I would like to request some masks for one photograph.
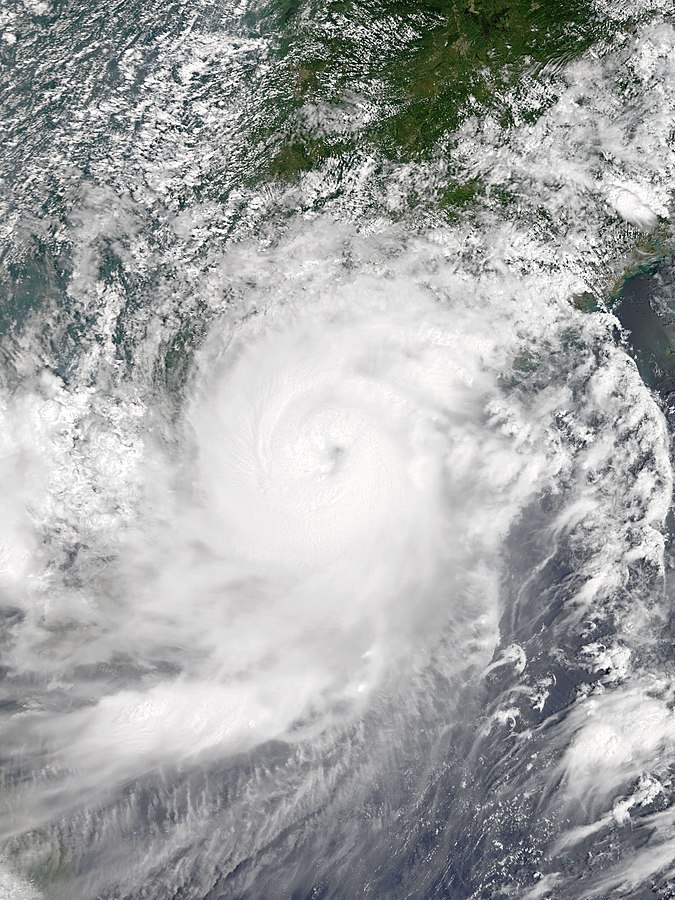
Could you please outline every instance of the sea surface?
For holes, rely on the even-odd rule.
[[[675,898],[675,657],[672,436],[675,418],[675,17],[672,0],[562,0],[553,6],[528,0],[269,0],[4,0],[0,16],[0,900],[351,900]]]

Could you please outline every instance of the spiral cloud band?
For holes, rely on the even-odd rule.
[[[116,768],[213,750],[241,750],[268,738],[324,728],[364,707],[377,689],[428,649],[445,629],[451,629],[458,655],[464,654],[478,623],[493,633],[495,617],[490,559],[502,527],[498,514],[486,528],[486,503],[497,479],[510,478],[521,463],[512,437],[485,432],[486,405],[495,380],[486,363],[494,345],[419,285],[361,278],[311,302],[275,304],[220,331],[216,328],[201,354],[192,400],[185,414],[185,450],[167,530],[137,544],[127,583],[148,586],[121,614],[109,639],[128,652],[130,642],[164,655],[168,646],[178,647],[178,679],[107,695],[92,709],[72,717],[77,733],[72,742],[80,769],[113,743]],[[155,578],[138,578],[138,566],[157,572]]]
[[[214,324],[196,358],[180,418],[158,438],[148,433],[135,475],[143,502],[111,552],[75,647],[65,638],[49,638],[55,666],[71,665],[81,702],[55,715],[43,714],[18,723],[16,741],[40,740],[60,773],[52,792],[38,791],[16,828],[32,826],[51,817],[50,809],[70,807],[157,766],[245,752],[272,739],[294,742],[330,737],[399,694],[398,708],[430,695],[427,688],[411,694],[409,681],[432,670],[448,684],[464,682],[470,669],[487,664],[497,642],[499,561],[503,540],[516,516],[550,471],[536,421],[503,388],[502,373],[511,367],[519,338],[496,341],[486,329],[480,302],[467,307],[449,284],[427,282],[404,271],[378,277],[342,271],[334,284],[289,284],[252,290],[246,304]],[[45,668],[39,626],[26,619],[17,653]],[[73,598],[65,590],[54,602],[55,617],[66,615]],[[116,446],[100,434],[95,442],[98,463],[103,448]]]

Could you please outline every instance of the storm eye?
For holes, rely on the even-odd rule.
[[[329,458],[332,464],[332,471],[338,471],[347,452],[346,448],[340,445],[333,445],[329,450]]]

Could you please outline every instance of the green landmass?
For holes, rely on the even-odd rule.
[[[396,162],[428,159],[469,113],[496,109],[505,127],[513,120],[509,98],[517,98],[523,77],[571,59],[605,36],[606,25],[598,20],[589,0],[564,0],[554,5],[528,0],[427,0],[413,3],[380,1],[366,4],[352,0],[333,0],[308,5],[293,0],[276,1],[251,14],[250,27],[274,26],[278,31],[277,54],[282,63],[269,102],[282,105],[286,122],[268,165],[269,177],[290,180],[324,160],[369,145]],[[343,105],[352,96],[377,107],[380,113],[346,133],[317,135],[298,113],[307,104]],[[461,203],[471,185],[455,185]],[[534,119],[543,109],[534,108],[527,113]],[[275,115],[272,129],[279,128]]]

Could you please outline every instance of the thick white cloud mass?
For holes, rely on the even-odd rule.
[[[485,330],[482,311],[472,308],[440,282],[434,287],[402,272],[379,278],[352,273],[326,291],[263,301],[254,314],[230,314],[216,324],[200,355],[172,446],[138,432],[143,462],[134,470],[143,494],[154,502],[139,507],[116,542],[102,594],[52,588],[43,614],[61,626],[47,629],[28,602],[18,653],[39,670],[65,658],[83,693],[83,705],[20,720],[16,730],[41,741],[71,779],[62,802],[94,787],[99,792],[160,763],[179,763],[206,753],[231,754],[273,738],[301,739],[340,725],[362,712],[382,688],[424,664],[442,638],[453,648],[443,664],[453,673],[489,657],[496,639],[498,556],[503,537],[545,468],[544,453],[523,452],[522,440],[498,408],[499,378],[514,349]],[[98,424],[87,451],[113,497],[124,451],[111,432]],[[30,581],[37,554],[29,529],[21,545],[20,498],[9,493],[16,507],[13,550],[7,551],[6,577]],[[92,694],[91,673],[121,659],[120,683]],[[164,659],[166,672],[150,671],[134,686],[130,669]],[[49,432],[49,402],[23,396],[23,407],[36,407]],[[58,422],[64,395],[51,401]],[[18,493],[36,490],[34,477]],[[72,630],[67,621],[75,613],[80,621]],[[38,472],[47,459],[30,463]]]
[[[463,717],[462,705],[493,679],[528,678],[532,662],[513,637],[548,613],[548,599],[526,599],[556,552],[573,554],[576,575],[559,618],[565,628],[613,608],[635,560],[659,570],[670,487],[665,421],[628,357],[612,340],[613,318],[576,313],[564,299],[570,284],[546,294],[549,278],[515,279],[496,266],[472,281],[460,277],[442,238],[364,237],[328,221],[299,226],[275,247],[240,246],[226,257],[232,295],[209,325],[176,404],[150,382],[145,393],[122,383],[106,392],[38,371],[4,394],[2,582],[9,625],[7,697],[23,701],[4,716],[4,747],[15,768],[1,829],[28,872],[60,833],[100,861],[73,888],[86,895],[163,871],[175,888],[171,854],[179,854],[187,871],[227,858],[232,869],[307,813],[330,815],[337,785],[357,799],[382,777],[395,794],[399,768],[414,758],[413,796],[424,788],[425,769],[444,752],[444,733]],[[533,769],[528,783],[550,809],[579,821],[606,822],[609,800],[636,771],[637,752],[619,694],[586,720],[582,704],[562,721],[518,732],[517,766],[537,757],[530,740],[558,753],[558,766]],[[522,701],[543,710],[553,679],[507,690],[494,710],[464,724],[478,743],[520,722]],[[118,856],[126,834],[150,802],[163,806],[167,832],[160,842],[147,835],[128,874]],[[631,651],[586,642],[587,668],[605,666],[621,678]],[[671,720],[655,699],[648,764],[671,742]],[[242,782],[225,802],[217,788],[189,786],[215,768]],[[645,608],[636,603],[622,618],[628,631],[643,628]],[[25,833],[40,835],[36,849],[24,849]],[[281,768],[265,761],[277,754],[287,759]],[[614,746],[611,768],[598,761]],[[530,544],[513,543],[519,528]],[[575,847],[574,827],[563,840]]]

